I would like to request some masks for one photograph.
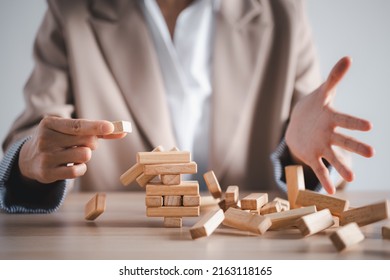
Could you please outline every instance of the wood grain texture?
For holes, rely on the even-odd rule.
[[[262,206],[268,202],[268,194],[266,193],[252,193],[242,199],[241,200],[241,208],[244,210],[257,210],[261,208]]]
[[[224,214],[221,208],[216,210],[212,210],[205,214],[205,216],[200,219],[195,225],[190,228],[190,232],[192,239],[197,239],[199,238],[208,236],[212,234],[224,220]]]
[[[314,206],[308,206],[306,207],[298,208],[286,211],[279,212],[277,213],[266,214],[263,216],[271,218],[272,224],[272,225],[270,229],[278,229],[291,227],[296,225],[297,220],[302,217],[309,214],[316,212],[316,207]]]
[[[191,156],[190,152],[182,151],[168,151],[166,152],[161,152],[157,153],[149,152],[138,152],[137,155],[137,162],[138,162],[145,165],[152,164],[158,164],[179,163],[187,163],[191,162]]]
[[[163,196],[145,196],[145,206],[150,207],[159,207],[163,206]]]
[[[146,195],[164,195],[162,196],[169,195],[199,195],[199,185],[197,181],[184,181],[179,185],[164,185],[160,183],[151,183],[146,185]]]
[[[350,223],[338,229],[329,236],[330,239],[338,251],[341,251],[350,247],[364,240],[364,236],[359,227],[356,223]]]
[[[106,205],[106,194],[102,193],[97,193],[86,203],[84,211],[85,213],[85,219],[91,221],[96,219],[105,211]]]
[[[381,230],[383,240],[384,239],[390,239],[390,226],[383,226]]]
[[[163,206],[165,207],[147,207],[146,210],[146,215],[149,217],[196,217],[200,215],[200,208],[198,207],[167,207]]]
[[[287,193],[289,202],[292,209],[296,208],[296,204],[295,203],[298,193],[299,190],[304,190],[305,188],[305,183],[304,178],[303,167],[300,165],[291,165],[285,167],[285,171],[287,188]]]
[[[318,208],[316,210],[329,209],[332,214],[338,216],[349,208],[349,201],[343,199],[337,198],[333,196],[322,194],[308,190],[299,190],[296,201],[296,205],[307,206],[314,205]]]
[[[267,217],[249,213],[241,209],[229,208],[225,213],[225,218],[223,222],[224,225],[235,228],[240,230],[249,231],[258,234],[263,234],[270,228],[271,224],[271,220]]]
[[[186,174],[193,174],[197,173],[197,164],[193,161],[188,163],[158,164],[152,164],[144,165],[144,167],[143,172],[147,175],[165,175]]]
[[[209,191],[214,198],[221,198],[222,196],[222,191],[219,183],[213,171],[211,170],[210,170],[203,175],[204,179]]]
[[[163,222],[164,227],[169,228],[181,228],[182,226],[182,218],[180,217],[164,217],[164,224]]]
[[[200,206],[201,204],[201,196],[199,195],[184,195],[183,198],[183,206]]]
[[[171,195],[167,195],[165,196],[164,197],[164,206],[183,206],[182,197],[183,196]]]
[[[310,214],[304,216],[298,219],[296,223],[297,228],[301,231],[302,235],[306,237],[317,233],[326,229],[334,225],[334,222],[333,217],[329,209],[324,209],[317,212]]]
[[[275,200],[270,202],[269,202],[264,205],[260,208],[260,214],[263,215],[272,213],[281,212],[282,207],[281,206],[280,202]],[[254,210],[252,211],[257,211],[258,213],[258,210]]]
[[[164,185],[180,185],[181,183],[181,175],[179,174],[177,175],[161,175],[161,180]]]
[[[226,202],[231,203],[237,203],[239,198],[239,187],[235,185],[234,186],[232,185],[233,186],[228,186],[227,190],[225,192],[225,198]]]
[[[350,223],[355,222],[360,226],[364,226],[373,223],[389,218],[389,204],[387,200],[385,201],[356,208],[341,213],[340,218],[340,225],[342,226]]]

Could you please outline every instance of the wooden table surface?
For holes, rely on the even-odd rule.
[[[192,240],[188,229],[200,218],[183,218],[183,228],[162,228],[163,218],[149,218],[145,216],[144,193],[122,192],[124,193],[107,193],[107,209],[95,222],[84,221],[84,204],[95,194],[91,193],[70,193],[62,207],[57,213],[42,215],[0,214],[0,259],[53,259],[57,260],[70,259],[108,259],[232,259],[355,259],[390,259],[390,241],[381,239],[381,225],[390,224],[389,220],[362,227],[366,239],[361,243],[346,251],[340,253],[336,251],[328,237],[332,230],[328,230],[313,236],[303,238],[298,230],[294,229],[283,231],[269,231],[260,236],[221,226],[210,237]],[[361,206],[390,198],[390,192],[346,192],[337,193],[339,197],[349,198],[352,206]],[[201,216],[207,211],[215,206],[201,207]]]

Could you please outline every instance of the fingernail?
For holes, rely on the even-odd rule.
[[[114,130],[114,127],[112,123],[108,122],[103,122],[105,123],[102,123],[100,128],[102,136],[103,135],[111,134]]]

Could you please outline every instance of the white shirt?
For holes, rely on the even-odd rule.
[[[196,0],[184,10],[180,14],[177,19],[173,39],[172,39],[164,18],[158,5],[155,0],[141,0],[141,5],[154,42],[165,86],[167,102],[177,143],[180,150],[190,151],[194,160],[198,165],[198,175],[193,179],[197,179],[208,169],[208,156],[210,132],[210,113],[212,88],[211,79],[211,67],[212,63],[211,52],[213,44],[214,22],[214,13],[217,5],[215,0]]]

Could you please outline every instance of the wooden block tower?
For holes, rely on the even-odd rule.
[[[182,217],[196,217],[200,215],[200,202],[199,185],[197,181],[182,181],[182,174],[193,174],[197,173],[197,164],[191,160],[191,153],[183,151],[178,151],[177,148],[174,148],[167,152],[160,151],[144,152],[137,153],[137,161],[136,165],[142,166],[142,172],[138,178],[148,178],[148,180],[143,180],[141,186],[146,185],[146,191],[145,203],[146,207],[146,215],[149,217],[164,217],[164,227],[182,227]],[[150,181],[157,177],[161,179],[158,181]],[[138,179],[137,182],[140,183]]]

